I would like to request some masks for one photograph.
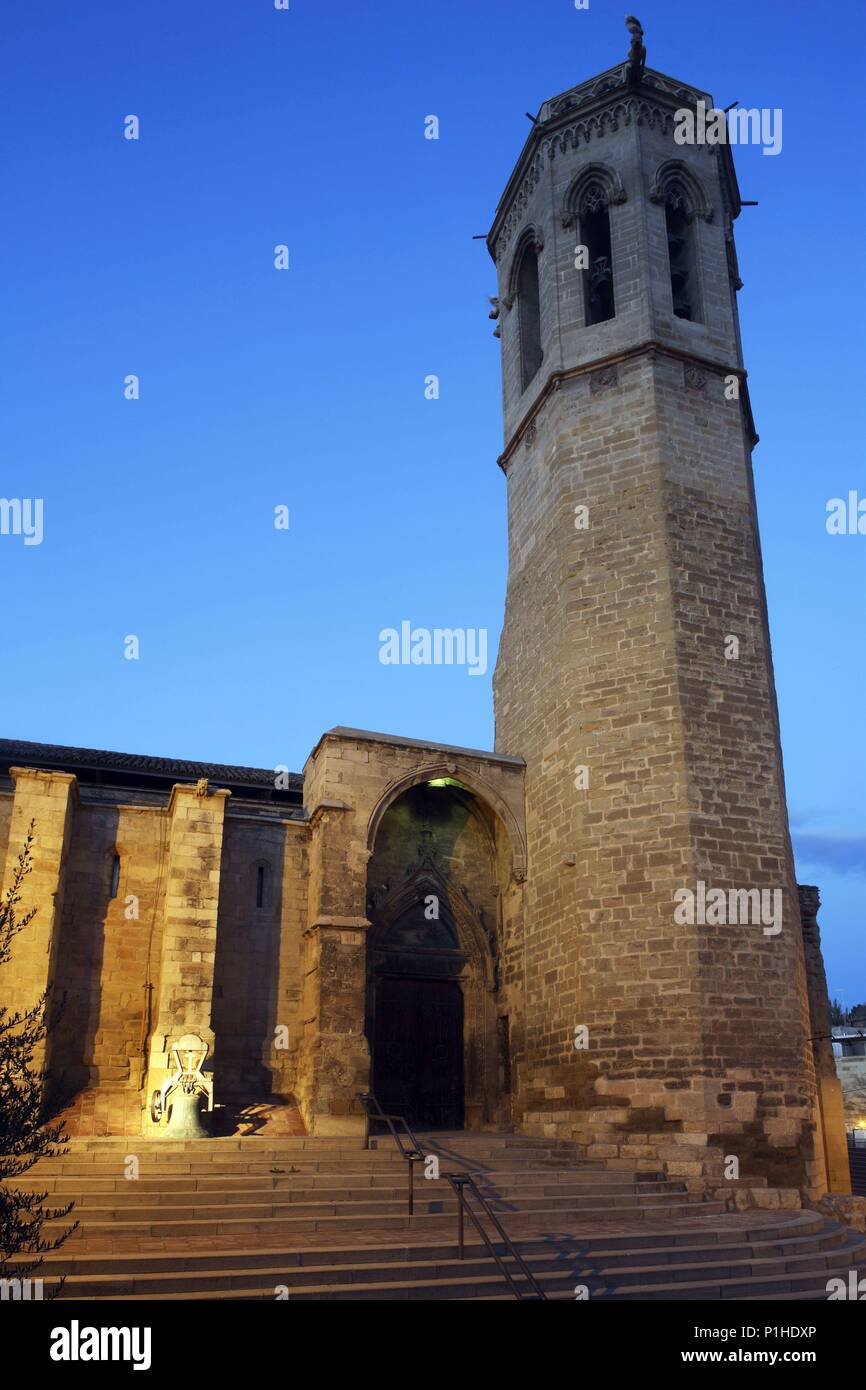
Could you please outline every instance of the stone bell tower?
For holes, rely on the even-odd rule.
[[[678,111],[714,108],[711,95],[646,67],[640,24],[632,19],[628,60],[543,104],[497,209],[488,243],[498,271],[509,529],[509,572],[505,620],[494,683],[497,751],[525,757],[528,852],[525,929],[524,1044],[516,1084],[516,1112],[526,1127],[594,1139],[601,1156],[644,1161],[654,1153],[680,1174],[719,1173],[723,1154],[738,1154],[744,1172],[780,1185],[824,1187],[801,933],[788,822],[751,463],[754,434],[735,300],[739,285],[732,227],[741,205],[729,144],[677,142]]]

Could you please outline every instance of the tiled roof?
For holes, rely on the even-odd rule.
[[[7,767],[16,765],[59,769],[76,773],[111,774],[142,781],[149,779],[188,781],[206,778],[213,783],[274,790],[274,770],[198,762],[100,750],[0,739],[0,765]],[[275,791],[276,796],[289,796],[303,789],[303,777],[291,772],[288,776],[289,787],[284,791]]]

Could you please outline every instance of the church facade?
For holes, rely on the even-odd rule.
[[[37,839],[22,906],[39,910],[14,947],[14,1005],[27,1005],[48,985],[62,1007],[44,1059],[53,1091],[100,1132],[149,1132],[148,1099],[166,1078],[172,1045],[191,1032],[208,1044],[216,1102],[293,1098],[310,1134],[360,1134],[365,1123],[357,1093],[367,1091],[420,1128],[507,1128],[578,1140],[589,1154],[621,1168],[654,1166],[698,1182],[721,1178],[727,1155],[774,1185],[843,1190],[841,1097],[822,1034],[823,977],[811,896],[805,940],[792,856],[751,464],[755,436],[739,332],[733,227],[741,202],[729,146],[677,142],[677,112],[713,104],[710,94],[645,67],[639,35],[627,61],[543,104],[499,203],[487,242],[499,277],[493,313],[501,343],[510,554],[505,619],[495,676],[496,752],[472,750],[342,727],[324,734],[299,775],[10,742],[0,743],[0,860],[7,885],[31,820]]]

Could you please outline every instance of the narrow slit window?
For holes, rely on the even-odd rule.
[[[110,899],[118,897],[120,877],[120,855],[114,854],[112,861],[110,887]]]
[[[615,317],[612,253],[609,211],[606,197],[601,189],[591,185],[583,199],[580,221],[582,243],[587,247],[587,265],[584,271],[586,318],[587,326],[607,321]]]
[[[259,909],[263,908],[264,904],[265,878],[265,866],[258,866],[256,874],[256,907]]]
[[[522,388],[526,389],[538,371],[542,360],[539,275],[536,248],[528,244],[523,254],[519,269],[517,287],[518,298]]]

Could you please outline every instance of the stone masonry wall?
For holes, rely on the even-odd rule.
[[[59,1094],[67,1096],[84,1086],[128,1087],[138,1092],[143,1083],[153,1000],[158,990],[165,888],[166,820],[162,810],[125,805],[82,805],[76,813],[70,841],[55,983],[61,1010],[56,1032],[51,1041],[51,1065]],[[114,854],[121,858],[117,896],[110,897]]]
[[[309,913],[306,940],[303,1014],[304,1034],[299,1057],[297,1095],[309,1130],[315,1133],[359,1133],[364,1127],[356,1093],[370,1085],[370,1052],[365,1030],[368,868],[384,810],[410,787],[426,779],[449,776],[465,783],[499,819],[508,842],[497,861],[508,866],[508,885],[522,883],[524,872],[523,805],[523,768],[519,760],[340,728],[324,736],[305,766],[305,805],[310,820]]]
[[[13,799],[11,795],[0,794],[0,863],[5,863],[12,812]]]
[[[291,1092],[294,1083],[292,1052],[299,1036],[303,934],[306,924],[306,827],[297,823],[278,821],[272,824],[253,815],[238,821],[229,816],[226,821],[222,861],[214,988],[214,1027],[217,1038],[217,1062],[221,1097],[247,1103],[260,1097]],[[257,869],[264,868],[262,906],[257,906]],[[281,1026],[289,1031],[277,1037],[274,1030]]]
[[[12,961],[0,980],[4,1005],[27,1008],[50,983],[56,1021],[48,1040],[46,1060],[51,1105],[62,1110],[71,1134],[135,1132],[162,1062],[164,1037],[187,1028],[216,1039],[216,1098],[246,1103],[292,1092],[300,1031],[301,967],[307,900],[307,828],[304,823],[240,808],[234,818],[221,819],[226,793],[198,795],[193,785],[179,787],[170,800],[144,793],[136,803],[110,787],[80,790],[75,776],[22,769],[13,773],[15,794],[0,794],[0,835],[6,884],[31,819],[37,821],[33,873],[26,879],[22,910],[35,905],[38,914],[16,943]],[[256,909],[256,868],[267,865],[263,909]],[[112,897],[114,856],[119,857],[119,878]],[[172,942],[166,946],[166,923],[171,922]]]

